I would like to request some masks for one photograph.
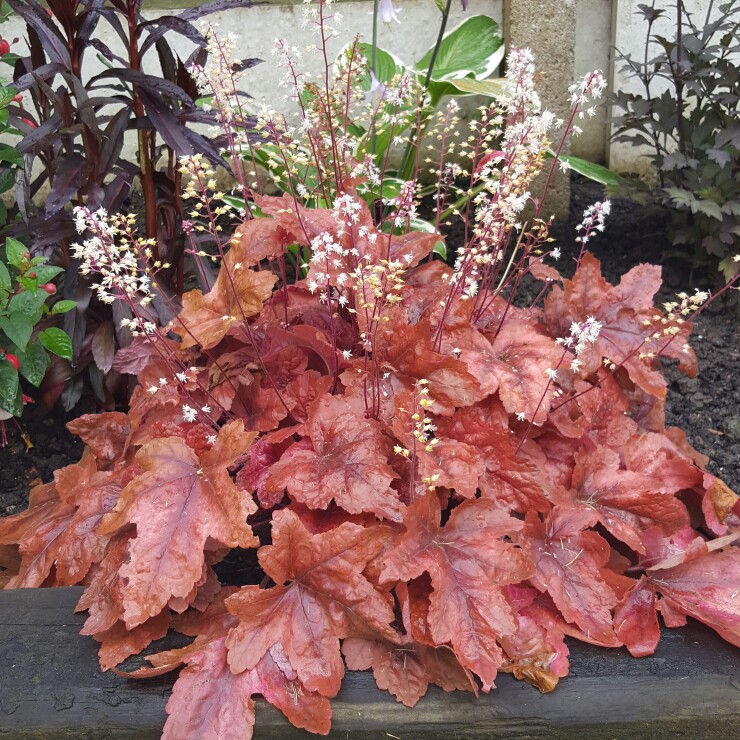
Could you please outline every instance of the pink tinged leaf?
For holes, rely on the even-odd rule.
[[[667,537],[689,524],[689,514],[684,504],[671,493],[664,493],[655,477],[632,471],[620,469],[620,458],[618,453],[605,447],[578,452],[575,457],[576,465],[573,473],[572,486],[576,493],[577,501],[591,507],[598,513],[600,520],[610,533],[639,553],[645,553],[642,537],[644,531],[657,525]]]
[[[312,450],[298,444],[289,448],[272,468],[266,488],[269,493],[278,492],[286,488],[293,499],[315,509],[326,509],[333,500],[348,513],[372,512],[381,517],[397,521],[401,518],[402,506],[397,494],[389,485],[398,476],[387,462],[389,444],[376,420],[359,417],[346,398],[335,396],[323,399],[321,403],[313,406],[305,427],[312,444]]]
[[[237,260],[247,266],[251,267],[266,259],[279,257],[290,244],[300,240],[301,236],[298,231],[286,227],[278,220],[266,218],[256,218],[244,222],[237,227],[230,251],[232,264]]]
[[[633,436],[624,449],[624,456],[627,468],[653,478],[656,492],[673,493],[701,485],[704,473],[675,443],[664,434],[654,433]]]
[[[235,271],[222,263],[216,282],[210,291],[205,295],[197,289],[186,292],[182,300],[183,306],[179,315],[171,324],[171,329],[182,337],[181,345],[184,350],[199,344],[204,350],[216,346],[226,335],[233,326],[238,326],[249,318],[259,314],[263,304],[270,296],[277,277],[270,271],[254,271],[244,268]]]
[[[106,550],[105,555],[99,564],[93,567],[88,586],[82,595],[76,607],[75,612],[89,610],[89,615],[81,631],[82,635],[93,635],[107,631],[117,623],[123,613],[122,598],[123,582],[120,575],[120,569],[128,560],[128,551],[131,534],[127,529],[112,536]]]
[[[279,503],[283,496],[283,491],[268,492],[266,485],[269,478],[272,465],[276,463],[293,442],[292,437],[302,429],[299,427],[289,427],[266,434],[254,443],[240,461],[242,465],[236,474],[236,485],[239,490],[251,494],[256,492],[259,502],[263,508],[269,508]]]
[[[597,514],[592,510],[555,507],[544,523],[535,515],[528,515],[526,525],[519,542],[530,553],[536,569],[531,581],[539,590],[548,592],[566,620],[574,623],[590,637],[602,643],[616,646],[620,644],[613,631],[611,611],[617,603],[616,595],[603,579],[599,569],[608,561],[610,547],[598,533],[583,530],[596,522]]]
[[[615,632],[618,638],[627,648],[633,657],[643,657],[654,653],[660,638],[660,628],[658,623],[656,605],[656,596],[653,588],[644,576],[624,596],[617,607],[614,616]]]
[[[125,451],[131,431],[130,423],[127,415],[120,412],[107,412],[103,413],[83,415],[69,422],[67,426],[70,432],[80,437],[86,445],[90,447],[98,463],[99,468],[103,469],[117,461]]]
[[[546,418],[552,403],[553,394],[557,386],[550,383],[546,371],[557,368],[564,352],[552,339],[537,332],[529,322],[512,319],[505,321],[501,329],[492,342],[495,361],[490,366],[489,370],[498,380],[498,393],[505,408],[511,414],[524,413],[528,420],[534,419],[534,424],[541,424]]]
[[[378,591],[363,575],[367,563],[381,551],[388,535],[383,527],[366,528],[347,522],[327,531],[315,534],[309,532],[294,512],[286,509],[274,514],[272,535],[274,544],[260,548],[259,558],[265,572],[278,584],[268,590],[248,585],[226,600],[229,609],[241,621],[230,633],[227,643],[230,667],[236,672],[252,669],[272,647],[279,644],[305,687],[326,696],[333,696],[339,691],[344,669],[338,642],[359,627],[390,635],[389,625],[393,618],[389,594]]]
[[[419,468],[419,475],[423,478],[430,478],[435,475],[439,476],[434,485],[453,489],[459,495],[466,498],[474,498],[479,486],[479,481],[485,472],[485,465],[478,450],[472,446],[456,440],[445,439],[439,436],[434,435],[438,442],[431,452],[427,452],[423,447],[416,452]],[[411,444],[412,438],[404,441],[407,445]]]
[[[99,325],[92,339],[91,349],[94,361],[100,371],[105,375],[111,370],[114,359],[116,346],[112,321],[107,321]]]
[[[661,347],[666,343],[659,339],[650,345],[644,345],[644,337],[655,331],[645,326],[644,321],[651,321],[656,313],[663,313],[652,306],[652,297],[661,286],[661,273],[659,267],[643,264],[636,267],[624,276],[618,286],[613,286],[602,278],[598,259],[586,253],[573,279],[563,281],[563,288],[554,287],[545,302],[545,320],[554,336],[567,336],[571,322],[580,322],[593,315],[603,326],[594,344],[587,347],[580,357],[584,374],[595,372],[605,356],[615,363],[623,362],[631,380],[645,392],[659,399],[665,398],[667,382],[655,367],[656,359],[639,359],[639,353],[644,346]],[[684,352],[682,348],[690,331],[690,324],[683,324],[680,332],[661,354],[679,360],[680,370],[691,375],[696,375],[696,360],[692,352]]]
[[[121,575],[126,581],[123,591],[124,620],[130,629],[159,613],[172,597],[187,597],[202,575],[205,545],[209,537],[226,547],[251,547],[258,544],[245,520],[256,508],[253,500],[237,490],[226,468],[246,450],[256,435],[244,432],[240,421],[234,421],[221,429],[214,447],[200,458],[179,438],[156,439],[141,448],[135,458],[143,471],[124,489],[116,509],[104,519],[101,533],[111,533],[130,523],[136,524],[136,535],[130,545],[130,561],[121,567]]]
[[[680,565],[662,570],[651,570],[647,578],[659,593],[669,609],[695,618],[713,628],[721,637],[740,648],[740,550],[736,546],[720,551],[712,551]]]
[[[276,649],[272,649],[260,662],[255,669],[256,676],[255,689],[263,696],[265,700],[280,710],[294,726],[316,734],[327,735],[330,729],[332,712],[330,703],[327,698],[319,693],[309,690],[299,681],[286,656]]]
[[[20,546],[21,561],[19,573],[8,581],[8,588],[35,588],[43,586],[46,580],[50,575],[62,543],[77,508],[72,505],[57,501],[55,505],[46,509],[46,515],[36,526],[32,534],[23,540]]]
[[[158,615],[148,620],[144,623],[130,630],[120,621],[104,632],[94,635],[95,639],[101,643],[99,650],[99,660],[102,671],[106,671],[113,668],[131,656],[139,653],[155,640],[162,638],[168,633],[170,618],[169,610],[165,609]]]
[[[728,523],[733,514],[735,519],[733,528],[737,530],[737,521],[740,514],[740,497],[721,480],[707,473],[703,475],[702,486],[704,490],[702,498],[702,510],[708,527],[716,535],[725,535],[729,530]]]
[[[334,696],[340,689],[344,668],[341,658],[339,637],[329,613],[322,603],[299,586],[277,586],[265,590],[248,586],[228,600],[229,607],[240,619],[240,624],[231,631],[227,641],[230,668],[237,673],[254,668],[271,647],[280,644],[306,687],[325,696]]]
[[[509,416],[498,399],[491,398],[475,406],[457,409],[452,417],[441,418],[437,420],[438,435],[459,440],[480,450],[480,461],[484,466],[484,473],[478,477],[482,496],[496,502],[500,508],[523,513],[530,510],[549,511],[550,505],[543,492],[550,487],[545,456],[535,442],[529,440],[520,448],[519,439],[509,427]]]
[[[186,738],[198,738],[202,740],[248,740],[252,737],[255,718],[253,696],[253,677],[250,672],[235,676],[229,669],[226,658],[225,642],[223,638],[211,642],[201,651],[188,659],[188,665],[180,674],[167,705],[168,719],[164,727],[163,740],[182,740]]]
[[[557,619],[541,619],[543,611],[531,607],[538,592],[532,588],[513,585],[506,588],[510,600],[520,607],[517,616],[517,629],[515,633],[504,637],[501,642],[505,653],[506,659],[500,670],[511,673],[518,679],[527,681],[544,693],[554,690],[560,678],[567,675],[569,668],[568,655],[569,651],[564,641],[564,634]],[[517,599],[517,595],[525,597]]]
[[[461,667],[451,650],[446,647],[437,648],[411,644],[398,645],[382,640],[351,638],[343,642],[342,649],[348,670],[372,670],[377,685],[380,689],[389,691],[398,701],[408,707],[413,707],[426,693],[430,683],[436,684],[446,691],[462,690],[471,691],[475,685],[467,671]]]
[[[430,599],[429,620],[431,637],[438,646],[449,642],[461,664],[481,676],[485,690],[490,690],[503,657],[497,640],[501,635],[512,634],[516,629],[516,619],[502,589],[504,585],[521,581],[531,573],[531,565],[524,552],[501,539],[521,529],[522,523],[496,508],[492,502],[483,500],[468,501],[455,509],[444,528],[440,528],[440,505],[436,494],[427,494],[417,498],[408,509],[404,524],[408,532],[386,556],[380,582],[407,581],[428,572],[434,589]]]

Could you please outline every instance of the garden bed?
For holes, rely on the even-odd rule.
[[[736,453],[740,440],[740,385],[736,381],[736,369],[740,360],[740,344],[737,333],[739,307],[720,302],[710,306],[697,323],[691,342],[698,359],[700,371],[697,378],[690,379],[677,372],[671,374],[667,405],[668,424],[685,429],[691,445],[711,459],[707,468],[735,490],[740,490],[740,456]],[[81,441],[69,433],[64,426],[69,419],[92,410],[90,403],[66,415],[58,410],[49,415],[43,408],[28,409],[22,423],[34,447],[29,451],[14,426],[8,426],[9,445],[3,452],[4,463],[0,469],[0,517],[24,510],[31,484],[50,480],[55,469],[77,461],[82,451]],[[613,283],[639,262],[664,263],[664,287],[660,296],[668,300],[678,291],[688,289],[689,277],[686,265],[678,260],[663,260],[663,254],[670,246],[665,234],[665,216],[659,211],[622,199],[616,199],[606,230],[588,245],[601,262],[604,276]],[[577,253],[573,239],[575,226],[581,221],[583,210],[604,195],[597,184],[575,174],[572,181],[571,219],[556,224],[555,236],[563,252],[560,263],[565,274],[571,274],[573,258]],[[696,287],[708,287],[707,279],[698,276]],[[454,234],[449,246],[454,250]]]
[[[693,620],[682,630],[665,630],[656,654],[636,661],[623,650],[605,650],[570,640],[571,674],[553,693],[544,695],[507,675],[499,675],[497,689],[477,700],[468,694],[447,694],[432,687],[412,713],[376,688],[371,673],[349,673],[333,706],[332,737],[368,738],[493,737],[603,737],[724,737],[740,720],[740,680],[736,650],[707,628]],[[0,738],[46,737],[135,738],[158,737],[166,718],[164,708],[175,676],[135,682],[97,669],[96,642],[78,634],[85,617],[72,614],[81,588],[0,591],[0,660],[8,667],[0,694]],[[737,490],[740,486],[740,464],[735,451],[740,434],[740,391],[733,379],[740,352],[736,339],[737,307],[720,303],[699,320],[693,339],[701,370],[697,379],[670,374],[668,422],[686,429],[690,442],[710,458],[709,469]],[[33,408],[23,421],[33,446],[30,450],[13,430],[0,473],[0,516],[24,509],[30,486],[51,479],[54,469],[78,460],[82,445],[63,428],[70,415]],[[625,201],[616,202],[608,231],[589,245],[602,262],[605,276],[612,282],[640,261],[660,262],[666,243],[661,215]],[[563,252],[560,264],[566,274],[573,257],[572,230],[584,208],[602,195],[597,186],[574,177],[572,218],[556,233]],[[258,699],[256,738],[304,736],[274,708]],[[687,286],[688,276],[681,262],[664,262],[664,298]],[[217,570],[223,582],[244,584],[243,560],[237,551]],[[172,635],[156,645],[157,649],[170,647],[183,637]]]
[[[506,674],[498,676],[496,689],[476,700],[470,693],[447,693],[433,687],[412,711],[407,709],[376,688],[370,672],[349,673],[337,698],[332,701],[334,719],[330,737],[355,739],[402,738],[574,738],[669,738],[684,737],[712,739],[731,736],[740,722],[740,675],[736,650],[703,625],[692,621],[682,630],[665,630],[656,654],[637,661],[624,650],[605,650],[570,640],[571,675],[553,692],[546,695]],[[167,676],[142,682],[98,671],[95,641],[78,634],[85,616],[72,614],[82,588],[0,591],[0,660],[5,669],[0,692],[0,738],[88,738],[93,739],[158,738],[165,720],[165,703],[174,679]],[[280,712],[258,699],[255,738],[299,738],[307,734],[291,726]]]

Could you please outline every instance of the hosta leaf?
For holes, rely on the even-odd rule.
[[[479,15],[469,17],[454,29],[445,34],[436,58],[432,76],[434,81],[447,81],[469,76],[483,80],[494,72],[503,58],[503,38],[498,24],[489,16]],[[419,74],[426,74],[434,49],[429,49],[425,55],[414,65]]]
[[[616,188],[623,184],[623,178],[616,173],[606,167],[575,156],[561,153],[557,155],[557,159],[565,163],[572,170],[592,180],[608,187]],[[556,153],[548,148],[546,155],[552,158],[556,157]]]
[[[473,78],[466,77],[458,79],[453,79],[449,80],[449,84],[453,86],[459,92],[472,95],[481,95],[493,98],[497,98],[502,95],[504,88],[504,79],[500,78],[479,80]]]

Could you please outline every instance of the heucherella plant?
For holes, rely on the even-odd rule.
[[[609,207],[601,202],[584,213],[577,270],[570,279],[558,272],[543,192],[534,195],[531,182],[544,170],[547,188],[561,163],[553,136],[568,137],[604,84],[598,73],[576,84],[569,121],[560,124],[538,101],[532,52],[512,49],[501,96],[489,103],[451,160],[457,112],[452,101],[433,120],[438,147],[413,167],[434,172],[434,222],[419,230],[420,184],[414,176],[389,185],[386,165],[362,147],[368,131],[353,128],[358,116],[417,116],[426,104],[419,83],[406,73],[388,84],[380,107],[364,98],[368,62],[355,42],[321,80],[302,78],[293,47],[280,40],[278,49],[299,109],[297,121],[266,109],[251,129],[232,90],[233,65],[205,66],[198,74],[225,127],[226,152],[238,184],[233,194],[220,192],[212,166],[200,156],[180,159],[189,212],[189,254],[201,272],[201,287],[185,293],[174,319],[164,328],[151,319],[149,306],[158,294],[156,258],[125,216],[78,211],[79,257],[137,337],[115,357],[118,371],[138,376],[128,411],[82,417],[69,425],[88,445],[82,459],[33,491],[28,512],[0,520],[0,554],[17,555],[0,575],[9,588],[85,584],[78,608],[89,613],[82,631],[100,641],[100,667],[111,670],[173,629],[195,639],[184,648],[152,653],[132,677],[159,675],[183,666],[167,705],[166,739],[252,737],[255,695],[274,705],[296,726],[323,735],[330,731],[332,705],[346,670],[372,670],[379,686],[412,708],[433,683],[449,691],[489,692],[502,671],[550,692],[569,671],[567,637],[644,656],[653,653],[660,639],[659,616],[672,628],[693,616],[740,646],[736,593],[740,590],[740,503],[679,429],[666,427],[664,359],[694,376],[697,362],[687,342],[693,321],[716,296],[698,292],[655,307],[661,268],[640,264],[613,286],[602,277],[598,260],[584,250],[605,223]],[[252,575],[237,587],[221,585],[218,565],[230,553]],[[451,266],[435,250],[454,218],[464,236]],[[309,14],[324,51],[329,7],[321,4]],[[264,193],[258,152],[269,158],[279,195]]]

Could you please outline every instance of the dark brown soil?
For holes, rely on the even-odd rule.
[[[739,306],[719,303],[710,307],[697,320],[692,343],[699,360],[700,372],[696,379],[687,379],[672,369],[668,370],[670,382],[667,410],[668,423],[683,428],[694,446],[712,459],[708,469],[735,490],[740,492],[740,384],[737,379],[740,360]],[[79,460],[82,449],[81,443],[66,431],[64,424],[76,414],[66,415],[60,411],[48,412],[42,407],[30,407],[23,418],[22,425],[34,446],[28,450],[13,422],[7,425],[8,445],[0,450],[0,516],[16,513],[25,507],[29,489],[34,484],[51,480],[55,469]],[[694,287],[709,287],[707,277],[695,276],[693,287],[685,264],[677,260],[663,260],[663,254],[669,247],[665,234],[665,216],[657,209],[618,199],[614,202],[607,230],[590,243],[591,251],[601,260],[604,275],[613,282],[639,262],[663,264],[665,285],[661,295],[667,299],[678,291]],[[575,225],[580,221],[583,210],[593,202],[603,198],[600,187],[577,176],[573,178],[573,192],[570,221],[559,223],[554,232],[563,253],[559,267],[567,274],[577,252],[573,238]]]
[[[60,408],[50,411],[40,405],[28,406],[25,411],[20,424],[28,440],[33,446],[29,449],[23,440],[19,427],[13,422],[5,422],[8,446],[0,449],[0,516],[14,514],[26,508],[30,488],[39,483],[51,481],[55,470],[79,460],[83,447],[82,442],[67,431],[65,423],[82,412],[78,410],[77,414],[65,414]]]

